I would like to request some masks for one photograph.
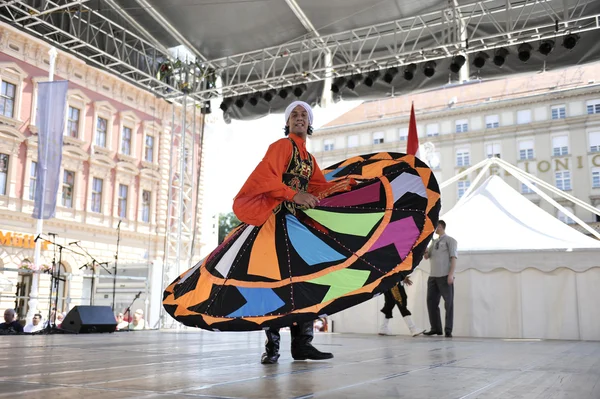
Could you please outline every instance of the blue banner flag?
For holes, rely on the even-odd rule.
[[[33,218],[38,219],[49,219],[54,217],[57,199],[57,193],[60,182],[60,170],[62,157],[63,137],[65,126],[65,120],[67,99],[68,81],[38,82],[37,123],[38,130],[38,156]]]

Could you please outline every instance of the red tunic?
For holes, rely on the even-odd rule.
[[[346,180],[341,184],[337,182],[327,182],[315,159],[306,149],[306,141],[296,134],[290,134],[288,138],[281,139],[270,145],[263,159],[254,170],[234,199],[233,210],[240,221],[252,225],[259,226],[265,223],[277,205],[285,201],[292,201],[297,192],[283,183],[282,178],[289,164],[293,149],[290,139],[294,141],[299,149],[301,158],[305,161],[310,155],[313,159],[314,170],[309,183],[308,192],[320,198],[337,191],[347,191],[354,182]]]

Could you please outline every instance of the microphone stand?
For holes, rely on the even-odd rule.
[[[116,287],[118,268],[118,256],[119,252],[120,236],[120,230],[121,220],[119,220],[117,228],[117,243],[115,259],[114,273],[113,284],[113,299],[112,308],[113,314],[115,309],[116,295]]]
[[[141,290],[135,297],[128,307],[126,309],[124,313],[124,320],[125,318],[125,314],[128,314],[128,318],[131,314],[130,307],[131,309],[131,307],[137,299],[139,299],[142,292]],[[129,329],[129,324],[131,323],[128,323],[128,331]]]
[[[96,265],[100,265],[108,274],[113,274],[104,266],[109,264],[107,262],[99,263],[87,250],[79,245],[79,241],[69,243],[69,245],[74,245],[81,249],[91,260],[92,264],[91,266],[93,275],[92,277],[91,292],[90,301],[90,305],[93,305],[93,300],[95,288],[95,279],[94,274],[95,276]],[[85,255],[80,255],[83,256]]]

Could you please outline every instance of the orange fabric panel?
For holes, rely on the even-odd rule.
[[[389,153],[385,152],[381,152],[368,159],[373,160],[389,160],[393,159],[391,155]]]
[[[383,161],[364,166],[363,165],[361,175],[365,178],[375,178],[381,176],[383,173],[383,169],[388,166],[393,165],[399,162],[396,160],[391,160],[387,161]]]
[[[195,289],[192,290],[177,299],[176,302],[179,305],[175,313],[176,316],[193,315],[199,314],[188,310],[187,307],[202,303],[208,299],[212,288],[212,282],[210,278],[210,274],[205,270],[201,270],[201,273]]]
[[[281,280],[281,276],[275,242],[275,223],[276,217],[273,212],[270,217],[262,226],[253,244],[248,267],[248,275],[260,276],[276,280]]]

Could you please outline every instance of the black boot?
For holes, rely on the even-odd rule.
[[[314,334],[312,321],[291,326],[291,334],[292,338],[291,349],[291,353],[294,360],[324,360],[333,358],[333,354],[319,351],[311,344]]]
[[[279,329],[270,329],[265,331],[267,339],[265,345],[265,353],[262,354],[261,359],[261,364],[274,364],[278,362],[279,356],[280,338]]]

